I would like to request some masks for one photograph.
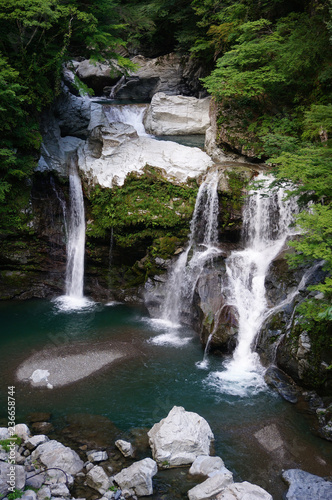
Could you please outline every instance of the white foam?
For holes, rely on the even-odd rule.
[[[66,312],[90,309],[95,307],[96,303],[93,301],[85,297],[75,297],[64,295],[53,300],[54,305],[55,304],[59,311]]]
[[[35,383],[46,382],[48,382],[48,377],[50,376],[50,372],[47,370],[40,369],[36,369],[29,378]]]
[[[179,347],[180,346],[187,344],[191,339],[191,337],[181,337],[175,333],[171,332],[167,333],[161,334],[155,337],[150,338],[148,341],[149,343],[157,345],[171,345]]]

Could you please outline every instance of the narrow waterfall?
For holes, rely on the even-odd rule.
[[[147,106],[146,104],[142,105],[137,104],[133,105],[114,105],[105,107],[106,114],[109,121],[111,123],[119,122],[133,126],[137,132],[138,136],[146,136],[151,137],[146,132],[144,126],[143,121]]]
[[[220,251],[216,246],[218,242],[218,215],[219,209],[217,188],[219,179],[218,172],[211,172],[200,186],[196,200],[195,207],[190,227],[190,233],[188,245],[176,262],[171,272],[166,285],[166,291],[164,304],[161,313],[161,318],[176,325],[180,323],[181,310],[190,307],[195,287],[201,272],[206,262]]]
[[[242,251],[235,251],[226,259],[226,281],[223,292],[229,305],[233,306],[237,310],[239,327],[238,332],[238,343],[231,360],[225,364],[225,370],[210,375],[219,386],[222,391],[232,394],[245,395],[248,389],[258,390],[264,387],[263,371],[258,355],[253,349],[253,344],[265,318],[268,306],[265,294],[265,279],[271,262],[283,248],[287,238],[295,231],[290,227],[297,205],[294,199],[284,200],[286,190],[269,191],[269,185],[255,193],[251,193],[244,208],[243,238],[245,247]],[[270,183],[269,177],[260,174],[257,179]]]
[[[69,310],[84,307],[91,302],[83,297],[84,275],[85,234],[85,217],[84,204],[81,180],[78,173],[75,162],[72,158],[69,170],[69,193],[70,197],[69,218],[67,225],[68,236],[67,239],[67,254],[66,277],[65,295],[58,298],[56,301],[61,310]]]

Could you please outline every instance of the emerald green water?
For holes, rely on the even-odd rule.
[[[297,467],[322,476],[332,475],[332,444],[311,434],[309,420],[300,408],[284,401],[272,391],[268,390],[242,397],[222,394],[208,374],[222,369],[222,358],[212,356],[207,369],[199,369],[195,364],[202,360],[203,352],[197,334],[187,326],[174,331],[150,319],[144,309],[120,304],[110,306],[98,304],[88,310],[60,312],[54,303],[45,301],[12,302],[0,302],[2,370],[2,379],[0,396],[2,420],[6,418],[7,385],[16,385],[17,422],[24,421],[27,414],[33,411],[51,411],[55,420],[67,415],[80,413],[106,416],[124,431],[139,427],[148,428],[165,416],[174,405],[182,406],[189,411],[195,411],[207,419],[215,435],[215,452],[223,458],[227,467],[233,471],[235,480],[246,480],[260,485],[268,490],[277,499],[281,499],[285,488],[280,478],[281,469]],[[47,347],[88,344],[92,348],[100,344],[114,346],[118,343],[128,347],[129,357],[73,384],[51,390],[38,388],[16,380],[16,372],[21,363],[34,353]],[[272,443],[267,450],[259,438],[264,427],[267,433],[272,432]],[[274,438],[276,432],[280,440]]]

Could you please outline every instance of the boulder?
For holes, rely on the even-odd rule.
[[[124,440],[118,440],[114,443],[124,456],[124,457],[128,457],[133,456],[134,452],[134,451],[133,447],[131,443]]]
[[[23,496],[22,495],[21,499],[26,500],[37,500],[37,496],[35,491],[31,490],[27,489],[29,490],[24,491]]]
[[[209,112],[210,98],[198,99],[194,97],[180,96],[182,95],[172,96],[166,95],[165,93],[159,92],[153,96],[153,98],[147,112],[144,123],[146,131],[157,136],[164,135],[186,135],[205,134],[206,131],[210,124]]]
[[[59,484],[50,485],[52,486],[50,487],[52,496],[66,498],[66,497],[70,497],[70,492],[68,488],[65,484],[61,483],[57,483]]]
[[[49,468],[55,467],[63,470],[69,474],[76,474],[82,470],[83,466],[83,462],[75,451],[54,440],[51,440],[37,447],[31,454],[32,461],[38,459]]]
[[[294,383],[283,371],[276,367],[270,366],[266,371],[264,375],[265,382],[271,387],[277,390],[281,397],[287,401],[295,404],[298,400],[298,392],[299,392]]]
[[[103,149],[98,159],[90,152],[89,144],[81,145],[78,150],[78,168],[92,185],[99,184],[104,187],[111,187],[115,185],[122,186],[128,174],[132,172],[143,173],[144,167],[148,165],[159,169],[162,176],[167,180],[176,184],[184,183],[190,178],[195,178],[204,173],[214,162],[202,151],[198,148],[191,148],[167,141],[160,141],[147,137],[138,137],[124,142],[110,152],[109,146],[105,143],[105,150]]]
[[[10,435],[7,427],[0,427],[0,440],[4,440],[9,439]]]
[[[213,476],[208,478],[202,483],[189,490],[188,493],[189,500],[207,500],[215,496],[219,493],[226,487],[232,483],[233,483],[233,477],[231,472],[226,469],[222,472],[216,472]]]
[[[158,423],[154,425],[148,433],[149,441],[152,451],[153,457],[159,465],[176,466],[190,464],[200,455],[209,455],[211,442],[214,438],[211,428],[205,419],[196,413],[188,412],[182,407],[174,406],[167,416]]]
[[[216,496],[216,500],[274,500],[270,494],[260,487],[252,484],[248,482],[243,482],[241,483],[234,483],[224,489],[221,493]]]
[[[49,438],[45,435],[41,434],[39,435],[35,435],[29,438],[25,443],[26,448],[30,449],[28,450],[32,450],[34,449],[40,445],[49,441]]]
[[[13,434],[18,436],[18,437],[22,439],[23,442],[25,442],[31,435],[29,427],[25,424],[17,424],[11,429],[13,430]]]
[[[225,470],[225,466],[223,460],[219,457],[214,457],[203,455],[199,455],[194,461],[191,466],[189,470],[189,474],[194,475],[200,475],[210,477],[216,473],[220,472]]]
[[[76,68],[76,73],[79,78],[96,92],[97,94],[102,95],[103,89],[106,86],[113,85],[116,81],[121,75],[121,71],[115,61],[114,61],[112,65],[98,62],[93,62],[93,63],[88,60],[84,60],[80,62],[75,64]]]
[[[44,486],[41,487],[37,493],[37,500],[46,500],[47,498],[51,498],[51,491],[49,487],[44,485]]]
[[[127,489],[128,490],[137,496],[147,496],[153,494],[152,477],[157,473],[158,469],[156,462],[150,458],[146,458],[137,462],[136,462],[129,467],[124,469],[119,473],[114,476],[114,480],[119,486],[123,490]]]
[[[88,461],[93,462],[99,462],[104,461],[108,459],[108,455],[106,451],[103,451],[93,450],[88,452],[87,453],[87,457]]]
[[[290,469],[282,472],[282,477],[289,487],[286,497],[287,500],[327,500],[328,498],[332,498],[332,481],[327,481],[322,478],[299,469]]]
[[[88,471],[86,478],[87,485],[96,490],[103,495],[110,487],[112,483],[110,479],[107,475],[104,470],[101,466],[96,465]]]
[[[4,462],[0,462],[0,498],[5,497],[10,490],[8,489],[13,487],[14,489],[23,490],[26,480],[26,474],[24,466],[18,465],[13,465]],[[12,472],[13,484],[11,484],[11,474]]]

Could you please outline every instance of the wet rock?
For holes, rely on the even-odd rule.
[[[322,478],[299,469],[290,469],[282,472],[282,477],[289,487],[286,497],[287,500],[327,500],[328,498],[332,498],[332,482],[327,481]]]
[[[332,404],[331,404],[326,408],[322,407],[316,409],[316,415],[317,415],[320,427],[319,428],[319,434],[325,439],[332,441]]]
[[[234,483],[224,489],[221,493],[216,496],[216,500],[273,500],[272,496],[262,488],[256,485],[254,485],[245,481],[241,483]]]
[[[150,446],[151,446],[153,457],[160,466],[176,466],[190,464],[200,455],[209,455],[211,442],[214,438],[211,428],[204,418],[193,412],[188,412],[182,407],[178,407],[174,406],[166,418],[162,419],[159,423],[155,424],[148,433]]]
[[[199,475],[211,477],[213,475],[218,472],[220,472],[225,469],[225,465],[223,461],[220,457],[214,457],[203,455],[199,455],[194,461],[191,466],[189,470],[189,474],[194,475]]]
[[[276,367],[271,366],[267,369],[265,373],[264,378],[267,384],[271,387],[277,390],[281,397],[287,401],[295,404],[298,400],[298,390],[295,385],[293,381],[281,370]]]
[[[49,433],[53,431],[54,429],[53,425],[49,422],[35,422],[31,425],[31,429],[35,432],[42,433]]]
[[[222,490],[233,482],[233,477],[231,472],[226,469],[225,468],[225,472],[216,472],[213,476],[208,478],[202,483],[189,490],[188,493],[189,500],[207,500],[214,497],[219,494]]]
[[[90,462],[99,462],[104,461],[108,459],[108,455],[106,451],[101,451],[94,450],[87,452],[87,457]]]
[[[96,465],[88,471],[86,478],[87,485],[96,490],[103,495],[110,487],[112,484],[112,482],[105,472],[101,466]]]
[[[118,440],[114,443],[124,456],[125,457],[129,457],[134,455],[134,451],[133,447],[131,443],[123,440]]]
[[[158,471],[157,463],[153,460],[149,458],[144,459],[136,462],[129,467],[124,469],[119,473],[114,476],[114,480],[120,487],[123,490],[127,489],[133,494],[140,496],[145,496],[153,494],[152,478]]]
[[[35,451],[31,454],[33,460],[39,459],[43,464],[50,468],[54,467],[62,469],[67,473],[71,474],[75,474],[81,471],[83,467],[83,461],[79,457],[77,453],[68,447],[66,447],[62,444],[54,440],[52,440],[37,447]]]
[[[30,414],[29,414],[27,418],[27,421],[31,423],[40,422],[45,422],[49,421],[51,417],[51,413],[45,412],[35,412]]]
[[[210,122],[209,112],[210,98],[198,99],[194,97],[180,96],[170,96],[160,92],[153,96],[151,103],[148,108],[144,123],[147,132],[157,136],[168,135],[187,135],[204,134],[209,126]]]

